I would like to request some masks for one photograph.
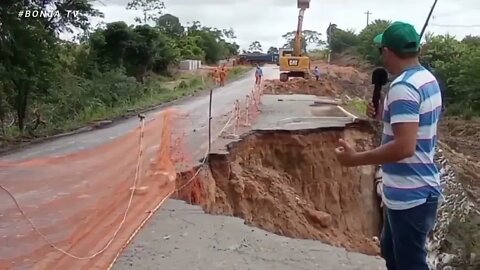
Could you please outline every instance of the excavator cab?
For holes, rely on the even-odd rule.
[[[297,0],[297,7],[300,9],[308,9],[310,6],[310,0]]]
[[[310,78],[310,59],[308,56],[304,56],[302,50],[302,39],[303,21],[304,13],[306,9],[310,8],[310,4],[311,0],[297,0],[297,6],[299,10],[299,14],[298,18],[297,29],[293,48],[283,50],[280,54],[279,59],[280,81],[284,82],[288,81],[290,77],[302,77],[306,79]]]

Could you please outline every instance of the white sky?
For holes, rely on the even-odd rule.
[[[180,18],[182,24],[196,20],[207,26],[219,28],[233,28],[237,36],[236,42],[245,50],[252,41],[259,40],[265,50],[270,46],[281,47],[285,42],[281,35],[296,28],[298,10],[296,6],[296,0],[164,0],[167,9],[163,13],[170,13]],[[380,19],[399,20],[414,24],[419,33],[434,0],[403,0],[399,1],[389,0],[311,0],[311,8],[305,13],[304,29],[313,30],[321,32],[324,40],[327,26],[330,22],[335,23],[342,29],[350,29],[361,30],[366,24],[366,11],[371,11],[370,20]],[[480,21],[478,17],[480,13],[480,0],[439,0],[427,31],[439,34],[447,32],[461,38],[467,34],[480,35]],[[123,21],[133,24],[136,16],[140,15],[140,12],[126,10],[126,4],[130,0],[102,0],[102,3],[95,6],[105,14],[104,22]],[[454,27],[458,24],[462,27]]]

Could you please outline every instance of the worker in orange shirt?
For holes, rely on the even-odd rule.
[[[211,77],[215,85],[219,84],[218,83],[218,72],[216,68],[212,70],[210,74]]]
[[[225,86],[225,84],[227,73],[225,66],[222,66],[222,67],[219,72],[220,82],[220,86]]]

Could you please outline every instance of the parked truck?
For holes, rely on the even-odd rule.
[[[280,54],[274,53],[266,53],[268,54],[256,52],[254,53],[250,53],[240,54],[238,57],[238,61],[236,61],[240,64],[249,64],[253,65],[257,64],[261,65],[266,64],[274,64],[278,63],[279,55]]]

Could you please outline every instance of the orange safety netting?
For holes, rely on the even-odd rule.
[[[75,261],[75,269],[84,269],[105,268],[116,255],[133,232],[149,214],[146,210],[152,210],[175,190],[175,170],[172,160],[172,152],[173,146],[171,125],[174,113],[171,109],[157,115],[153,120],[146,122],[144,128],[139,128],[104,145],[59,157],[39,158],[22,162],[0,163],[0,183],[13,194],[26,215],[37,228],[39,232],[33,230],[12,201],[2,194],[0,222],[0,270],[21,266],[30,269],[72,269],[72,261]],[[47,241],[71,254],[67,255],[50,247]],[[132,197],[132,186],[136,180],[137,191]],[[105,249],[101,256],[91,257]],[[124,223],[123,221],[127,207],[129,207]],[[143,132],[142,142],[139,141]]]
[[[187,155],[185,132],[179,125],[188,125],[188,121],[196,121],[170,108],[155,115],[153,119],[146,121],[132,132],[103,144],[73,153],[55,157],[42,157],[24,161],[12,162],[0,161],[0,185],[6,189],[0,191],[0,269],[106,269],[132,237],[132,233],[136,232],[160,205],[176,191],[193,183],[197,173],[191,173],[190,179],[176,180],[177,170],[183,170],[180,165],[192,162],[193,154]],[[215,123],[215,131],[224,134],[238,134],[239,125],[249,126],[252,117],[258,115],[261,90],[258,86],[250,93],[246,100],[232,103],[232,111],[227,123]],[[4,195],[5,191],[11,192],[11,198]],[[137,188],[132,192],[133,185]]]

